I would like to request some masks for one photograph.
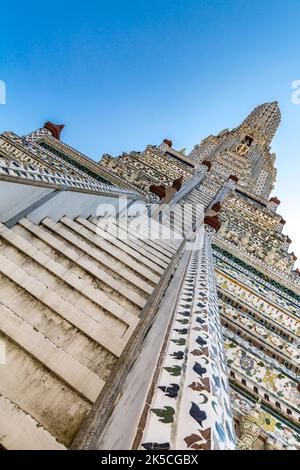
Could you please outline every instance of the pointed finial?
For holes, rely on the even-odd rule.
[[[281,114],[277,100],[272,102],[268,102],[260,105],[255,108],[242,123],[242,126],[257,128],[266,138],[269,143],[271,142],[281,121]]]
[[[44,124],[44,128],[51,132],[52,136],[57,139],[60,140],[60,136],[62,129],[66,126],[62,125],[57,125],[49,121]]]

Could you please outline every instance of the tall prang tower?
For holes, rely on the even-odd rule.
[[[233,173],[239,178],[235,191],[226,196],[222,206],[221,217],[222,225],[213,241],[213,249],[220,309],[222,322],[234,413],[241,417],[237,432],[239,448],[270,449],[276,442],[278,446],[299,448],[299,433],[293,434],[293,426],[299,427],[300,394],[299,389],[299,366],[300,362],[299,337],[300,332],[299,315],[299,270],[294,270],[295,254],[289,252],[290,238],[282,233],[285,222],[277,212],[280,202],[277,197],[270,197],[276,180],[275,155],[269,147],[281,120],[281,114],[277,101],[257,106],[239,126],[231,131],[225,129],[217,136],[210,136],[194,148],[188,158],[199,163],[208,159],[212,164],[211,172],[226,176]],[[255,420],[247,412],[256,400],[261,404]]]
[[[231,131],[227,130],[222,131],[218,136],[210,136],[204,140],[200,145],[196,145],[188,157],[194,161],[200,163],[205,159],[209,158],[213,160],[215,164],[215,170],[223,174],[233,172],[239,177],[239,186],[251,195],[251,193],[257,197],[263,198],[267,199],[274,186],[276,175],[276,171],[274,167],[275,159],[275,154],[270,152],[270,144],[280,123],[281,115],[277,102],[263,104],[256,107],[240,126]]]
[[[280,200],[271,194],[276,180],[275,155],[270,148],[281,118],[278,102],[258,105],[238,127],[206,138],[187,155],[184,150],[176,150],[168,138],[159,145],[150,145],[142,152],[133,151],[114,158],[106,153],[98,163],[61,141],[63,126],[47,122],[44,127],[22,137],[5,131],[0,136],[0,312],[0,449],[61,449],[218,450],[300,449],[300,272],[294,269],[296,257],[290,250],[291,239],[283,233],[285,222],[278,211]]]

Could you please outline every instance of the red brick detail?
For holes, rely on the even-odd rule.
[[[50,131],[53,137],[59,140],[60,140],[60,136],[62,129],[66,126],[62,125],[57,125],[52,123],[48,121],[44,124],[44,128]]]
[[[171,149],[173,144],[172,141],[173,140],[165,139],[164,139],[163,142],[164,143],[170,147]]]

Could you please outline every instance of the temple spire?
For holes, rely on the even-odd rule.
[[[271,142],[276,132],[281,121],[281,114],[277,100],[272,102],[265,103],[258,106],[253,110],[243,122],[240,127],[254,127],[258,129],[266,138],[269,144]]]

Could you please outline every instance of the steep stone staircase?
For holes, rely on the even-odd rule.
[[[88,413],[139,321],[139,315],[170,262],[179,245],[179,241],[148,240],[129,228],[122,222],[114,222],[118,230],[114,236],[98,226],[97,219],[79,217],[75,219],[64,217],[57,222],[46,217],[38,226],[25,217],[10,229],[0,223],[0,339],[5,344],[7,365],[0,365],[0,442],[6,449],[63,449],[70,445],[83,420]]]
[[[5,345],[6,361],[0,367],[0,445],[7,449],[65,449],[69,447],[112,372],[136,328],[152,306],[154,291],[162,280],[161,299],[175,268],[183,240],[183,217],[188,231],[199,220],[201,212],[211,204],[217,188],[210,188],[213,184],[208,176],[201,186],[192,190],[179,203],[183,211],[174,210],[171,227],[177,236],[168,238],[167,219],[151,221],[151,236],[149,237],[148,219],[136,215],[128,219],[105,216],[99,218],[70,215],[76,211],[77,192],[67,194],[62,211],[69,211],[69,215],[50,218],[44,216],[52,211],[55,204],[43,206],[44,218],[28,214],[9,227],[0,222],[0,346]],[[160,236],[166,230],[167,237]]]
[[[225,178],[219,177],[218,181],[213,181],[209,172],[199,186],[194,188],[173,207],[171,207],[170,214],[162,223],[166,226],[170,224],[172,228],[180,234],[188,234],[194,224],[202,218],[204,213],[213,201],[217,193],[224,184],[226,180]]]

